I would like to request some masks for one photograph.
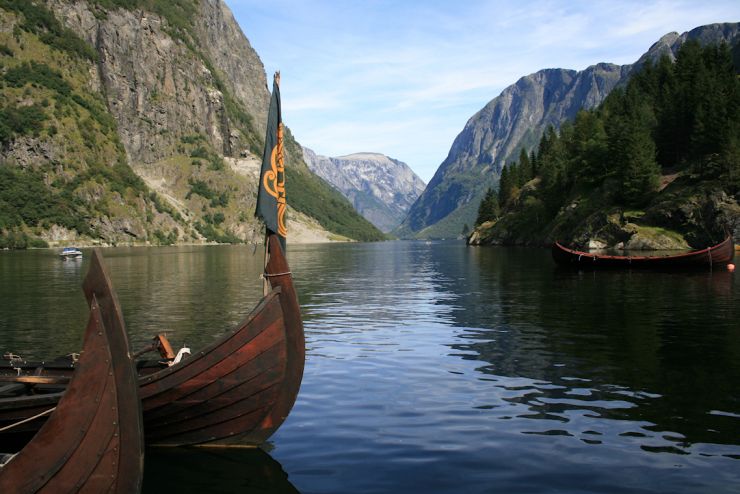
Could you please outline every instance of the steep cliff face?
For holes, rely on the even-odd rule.
[[[260,161],[269,97],[264,67],[222,0],[174,0],[170,2],[150,2],[143,0],[8,0],[0,5],[0,75],[4,81],[0,110],[12,126],[0,125],[0,171],[26,185],[0,194],[0,239],[10,234],[37,237],[52,243],[167,243],[204,240],[228,242],[257,240],[259,227],[253,216],[257,177],[242,171]],[[382,235],[354,211],[350,204],[308,170],[292,135],[286,131],[289,206],[302,214],[293,214],[292,220],[321,224],[327,229],[352,238],[379,239]],[[47,206],[25,216],[16,200],[28,187],[39,188],[49,195]],[[331,219],[317,204],[334,203]],[[60,208],[65,211],[60,219],[52,213]]]
[[[473,224],[477,205],[488,187],[496,183],[503,165],[517,157],[521,148],[530,149],[537,143],[548,124],[558,127],[560,122],[573,117],[582,108],[590,108],[599,104],[628,71],[630,67],[622,67],[611,64],[599,64],[580,71],[557,69],[546,69],[524,77],[506,89],[470,119],[453,143],[447,158],[440,166],[423,194],[412,207],[398,231],[401,236],[420,234],[426,237],[448,237],[456,234],[463,223]],[[436,227],[433,226],[451,215],[455,220]],[[465,207],[472,202],[474,207]]]
[[[383,232],[389,232],[399,224],[406,214],[409,208],[424,190],[425,184],[406,164],[379,153],[359,153],[338,157],[329,157],[318,155],[308,148],[303,148],[304,159],[312,171],[334,186],[352,203],[356,210]]]
[[[663,37],[633,65],[619,66],[601,62],[582,71],[559,69],[546,69],[524,77],[507,88],[470,119],[455,140],[446,159],[440,166],[424,192],[412,207],[396,233],[402,236],[447,237],[457,233],[463,223],[473,224],[478,204],[488,187],[497,185],[502,167],[517,157],[523,147],[528,153],[539,141],[543,133],[550,124],[558,128],[563,121],[573,118],[579,110],[596,107],[618,85],[624,83],[635,68],[648,59],[654,60],[667,53],[674,56],[681,44],[688,39],[696,39],[703,43],[732,40],[738,34],[738,23],[704,26],[683,34],[671,33]]]
[[[131,162],[151,163],[175,153],[182,137],[195,134],[204,136],[214,149],[227,156],[251,148],[252,153],[259,153],[259,142],[263,135],[269,94],[263,66],[226,7],[220,1],[212,0],[193,3],[193,24],[176,32],[168,19],[152,12],[119,8],[105,10],[103,15],[98,7],[92,3],[54,0],[51,5],[58,17],[71,29],[96,49],[99,57],[91,83],[107,100],[109,109],[118,122],[119,133]]]

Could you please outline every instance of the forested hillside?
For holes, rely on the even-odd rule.
[[[737,64],[738,44],[732,51],[726,43],[703,47],[691,40],[682,46],[674,63],[666,56],[654,64],[648,60],[626,86],[614,90],[597,109],[579,112],[574,120],[562,125],[559,132],[549,128],[532,154],[522,153],[517,163],[503,169],[498,194],[491,190],[480,204],[478,219],[479,227],[471,236],[470,243],[547,244],[559,239],[579,246],[637,248],[679,248],[705,245],[721,239],[725,232],[740,233],[740,209],[736,201],[740,196],[740,81]]]

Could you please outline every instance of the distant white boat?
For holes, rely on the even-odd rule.
[[[61,253],[59,254],[62,259],[71,259],[82,258],[82,252],[78,249],[73,247],[69,247],[63,249]]]

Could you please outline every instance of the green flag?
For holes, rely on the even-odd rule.
[[[259,185],[255,215],[264,221],[269,234],[273,233],[277,234],[284,252],[287,232],[285,225],[286,198],[285,191],[285,179],[283,145],[283,127],[281,117],[281,111],[279,85],[279,73],[276,73],[273,83],[272,95],[268,114],[267,127]]]

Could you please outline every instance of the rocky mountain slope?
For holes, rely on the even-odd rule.
[[[473,225],[478,205],[488,187],[497,184],[503,166],[517,157],[522,148],[529,152],[550,124],[558,128],[561,122],[574,117],[578,110],[592,108],[601,103],[614,87],[626,82],[633,71],[648,59],[654,60],[667,53],[675,54],[682,43],[689,39],[697,39],[702,43],[730,41],[738,34],[738,23],[704,25],[684,34],[671,33],[664,36],[649,49],[635,64],[620,66],[604,63],[596,64],[582,71],[559,69],[546,69],[522,78],[507,88],[470,119],[453,143],[448,155],[437,171],[424,192],[412,207],[396,233],[405,237],[447,237],[457,235],[464,223]]]
[[[222,0],[174,0],[170,2],[150,2],[143,0],[0,0],[0,76],[2,80],[0,109],[9,125],[0,126],[0,167],[3,179],[17,184],[0,192],[0,237],[30,240],[37,243],[167,243],[201,241],[251,241],[259,238],[259,226],[253,217],[257,176],[243,171],[258,165],[262,150],[269,93],[263,65]],[[336,235],[366,240],[383,237],[381,233],[356,213],[344,198],[306,168],[299,147],[288,130],[286,137],[287,194],[293,220],[302,218]],[[46,198],[33,212],[23,208],[21,197],[32,189]]]
[[[338,189],[352,203],[356,210],[383,232],[389,232],[399,225],[412,205],[423,191],[425,186],[424,182],[404,163],[379,153],[359,153],[338,157],[329,157],[318,155],[311,150],[303,147],[303,157],[309,169]]]
[[[579,248],[625,250],[680,250],[717,244],[728,235],[733,235],[736,245],[740,240],[740,155],[737,150],[740,132],[740,38],[732,46],[711,44],[703,47],[696,41],[686,41],[678,52],[675,62],[665,58],[634,73],[625,87],[611,93],[596,111],[581,111],[574,120],[563,123],[558,134],[548,132],[539,145],[534,165],[525,157],[504,168],[496,204],[482,203],[478,218],[480,223],[468,239],[470,244],[532,245],[547,246],[556,241]]]

